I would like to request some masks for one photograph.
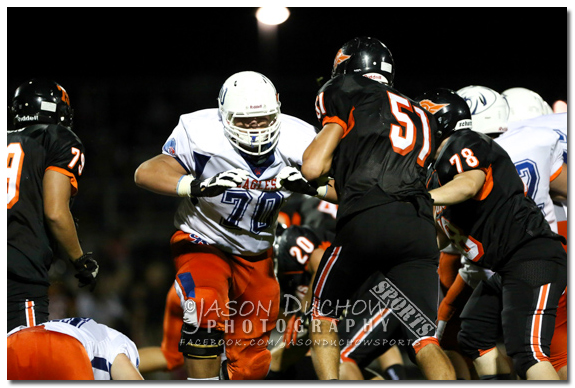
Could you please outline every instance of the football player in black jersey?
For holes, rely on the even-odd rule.
[[[330,329],[341,316],[341,308],[359,287],[376,271],[382,272],[387,280],[373,290],[388,303],[408,303],[412,311],[418,311],[418,319],[401,326],[405,338],[411,340],[410,357],[420,368],[427,379],[456,379],[453,368],[434,335],[438,296],[438,256],[433,215],[433,204],[425,186],[427,166],[431,163],[434,144],[435,121],[421,106],[393,88],[394,64],[390,51],[376,38],[360,37],[345,43],[336,55],[331,79],[319,90],[316,101],[316,113],[323,128],[303,154],[302,175],[309,181],[328,176],[334,177],[338,199],[337,234],[332,245],[323,256],[314,284],[313,309],[311,328],[313,362],[320,379],[338,379],[339,352],[336,333]]]
[[[437,214],[440,236],[446,245],[450,240],[469,260],[496,273],[487,280],[478,284],[461,315],[462,325],[458,338],[461,349],[472,359],[479,375],[485,378],[502,378],[496,375],[509,373],[508,367],[496,365],[498,351],[495,345],[502,328],[506,351],[513,359],[516,372],[522,379],[545,380],[559,379],[548,358],[558,301],[567,284],[566,254],[561,244],[563,237],[552,232],[542,213],[533,200],[525,195],[523,183],[509,155],[487,135],[473,131],[470,111],[460,111],[454,107],[467,107],[466,102],[453,91],[440,89],[428,92],[419,98],[421,105],[436,106],[435,116],[442,132],[433,168],[438,187],[429,192],[437,206],[442,206]]]
[[[283,296],[281,301],[286,304],[285,311],[290,314],[283,337],[283,343],[272,349],[272,361],[267,380],[313,380],[318,379],[309,357],[305,356],[309,346],[306,325],[309,321],[311,293],[309,289],[324,251],[331,243],[335,235],[335,226],[337,206],[317,198],[304,196],[297,209],[301,217],[301,225],[293,225],[280,233],[274,244],[274,260],[276,264],[276,272]],[[404,340],[397,341],[395,336],[401,323],[368,291],[382,280],[383,275],[377,273],[371,276],[350,301],[344,319],[340,320],[337,328],[340,338],[341,355],[340,378],[344,380],[383,379],[377,373],[367,368],[376,358],[381,366],[384,379],[397,380],[406,378],[402,357],[397,345],[408,345]]]
[[[31,79],[17,88],[11,106],[14,129],[7,132],[7,176],[8,196],[7,200],[8,308],[8,331],[20,325],[33,326],[48,320],[48,291],[49,283],[48,272],[56,247],[71,260],[76,270],[80,285],[94,287],[98,266],[91,254],[83,251],[78,238],[75,223],[70,210],[70,199],[78,192],[78,182],[83,171],[85,160],[83,144],[71,129],[73,115],[68,94],[58,83],[49,80]]]

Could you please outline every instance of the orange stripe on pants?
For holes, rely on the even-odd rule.
[[[26,323],[28,327],[35,326],[36,324],[34,312],[34,302],[32,301],[27,300],[26,299],[25,304]]]
[[[541,286],[537,308],[533,317],[533,321],[531,331],[531,345],[533,353],[534,358],[540,361],[548,361],[547,356],[543,352],[541,345],[541,328],[543,317],[542,317],[545,309],[547,306],[547,301],[549,294],[549,290],[550,284],[546,284]]]
[[[7,380],[94,380],[91,363],[87,353],[82,344],[75,338],[61,333],[45,330],[44,326],[35,326],[18,331],[7,338]]]

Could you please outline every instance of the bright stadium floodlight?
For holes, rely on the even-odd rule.
[[[290,14],[289,10],[285,7],[275,6],[265,6],[259,8],[256,13],[256,17],[258,21],[264,24],[269,25],[276,25],[280,24],[284,22],[289,18]]]

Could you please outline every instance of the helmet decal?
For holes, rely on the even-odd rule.
[[[65,89],[61,87],[61,86],[57,84],[56,86],[62,93],[62,95],[61,100],[65,102],[69,107],[70,105],[70,100],[68,95]]]
[[[456,91],[465,100],[471,111],[474,131],[486,134],[495,134],[507,131],[507,124],[509,116],[509,106],[506,100],[497,92],[487,87],[475,85],[471,85]]]
[[[227,93],[228,89],[227,87],[223,86],[220,90],[220,91],[218,98],[221,105],[222,103],[222,106],[225,102],[225,97]]]
[[[337,52],[334,62],[334,66],[333,64],[334,70],[340,64],[351,57],[350,55],[345,55],[342,50],[343,49],[339,49],[338,54]]]
[[[442,104],[438,104],[428,99],[426,99],[419,102],[420,105],[429,112],[433,114],[437,112],[443,108],[449,105],[448,103]]]
[[[473,90],[467,95],[463,96],[469,107],[472,115],[476,114],[481,113],[486,110],[494,104],[496,100],[496,97],[493,93],[489,94],[483,90]]]

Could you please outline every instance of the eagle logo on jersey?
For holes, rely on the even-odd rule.
[[[176,152],[175,148],[176,144],[176,142],[174,138],[172,138],[168,140],[163,147],[163,150],[173,156],[175,156]]]
[[[334,62],[333,68],[335,69],[340,64],[351,57],[350,55],[345,55],[342,51],[342,49],[340,49],[336,55]]]
[[[419,102],[420,105],[425,109],[432,114],[436,113],[437,112],[443,108],[449,105],[448,103],[442,104],[437,104],[430,100],[426,99]]]

